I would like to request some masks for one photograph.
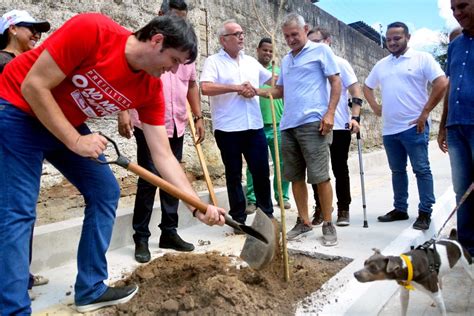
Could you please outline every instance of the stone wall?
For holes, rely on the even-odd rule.
[[[319,25],[329,28],[333,36],[333,48],[337,54],[346,58],[353,66],[361,84],[375,62],[388,53],[373,42],[327,13],[303,0],[290,0],[285,2],[282,13],[278,11],[279,0],[254,0],[235,1],[231,0],[189,0],[190,10],[189,17],[196,29],[200,42],[200,56],[198,60],[198,68],[199,72],[206,56],[217,52],[219,45],[216,33],[222,22],[228,19],[234,19],[243,26],[246,33],[246,52],[251,55],[255,55],[255,50],[260,38],[268,35],[259,22],[259,18],[268,30],[276,30],[277,60],[281,58],[288,50],[280,31],[280,27],[275,27],[276,17],[279,22],[284,14],[295,11],[302,15],[311,26]],[[108,15],[129,29],[135,30],[142,26],[154,16],[159,9],[160,1],[138,0],[116,0],[112,1],[86,0],[1,0],[0,7],[1,13],[14,8],[27,10],[37,18],[47,19],[52,25],[54,31],[67,19],[80,12],[101,12]],[[223,169],[218,150],[211,132],[212,122],[211,122],[207,97],[203,97],[202,103],[208,131],[203,147],[212,178],[222,177]],[[124,154],[134,160],[135,146],[134,141],[121,138],[116,131],[116,118],[98,119],[89,122],[92,131],[100,130],[118,141],[120,147]],[[367,105],[362,111],[364,150],[380,146],[380,119],[376,118]],[[201,174],[199,163],[189,135],[186,134],[184,156],[185,170],[197,177]],[[64,184],[64,179],[50,166],[45,164],[42,188]],[[128,173],[119,168],[114,168],[118,179],[123,181]],[[135,182],[132,177],[128,184]]]

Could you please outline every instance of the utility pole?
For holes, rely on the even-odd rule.
[[[380,33],[380,45],[382,49],[383,47],[383,36],[382,29],[382,25],[383,24],[379,23]]]

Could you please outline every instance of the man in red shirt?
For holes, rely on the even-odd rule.
[[[20,55],[6,66],[0,80],[0,196],[0,309],[3,314],[31,314],[31,308],[27,291],[28,279],[28,241],[36,214],[35,207],[39,192],[42,163],[45,158],[77,187],[84,197],[86,206],[82,232],[78,250],[78,271],[75,287],[75,301],[78,312],[91,311],[102,307],[127,302],[138,290],[136,285],[112,288],[103,283],[108,278],[105,254],[109,245],[120,192],[117,182],[109,167],[93,161],[90,157],[102,159],[108,141],[103,136],[91,132],[84,123],[90,117],[100,117],[135,107],[143,124],[143,131],[156,167],[163,177],[186,192],[197,196],[169,147],[164,121],[164,105],[160,75],[166,71],[176,71],[178,65],[194,61],[197,54],[196,36],[191,26],[182,19],[168,16],[155,18],[144,27],[133,34],[102,14],[81,14],[72,18],[53,34],[38,48]],[[206,214],[196,213],[198,219],[207,224],[224,224],[223,210],[209,205]]]

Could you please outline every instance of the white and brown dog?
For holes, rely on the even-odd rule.
[[[427,294],[432,298],[442,315],[446,315],[446,310],[441,290],[441,278],[460,262],[470,277],[474,281],[474,277],[469,265],[472,264],[472,259],[468,252],[455,240],[456,231],[452,230],[449,239],[432,240],[414,249],[399,256],[383,256],[378,249],[372,249],[376,252],[364,262],[364,268],[354,273],[355,278],[360,282],[369,282],[379,280],[395,280],[401,285],[400,298],[402,308],[401,311],[402,315],[406,315],[408,306],[409,296],[409,290],[415,288]]]

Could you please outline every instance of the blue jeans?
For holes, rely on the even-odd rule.
[[[453,187],[456,195],[456,201],[458,204],[463,195],[470,185],[474,180],[474,125],[458,125],[448,127],[447,132],[447,136],[448,152],[450,157],[452,176]],[[458,238],[461,244],[474,256],[474,192],[469,196],[457,211],[457,216]]]
[[[245,211],[246,207],[246,202],[242,186],[242,154],[245,158],[253,178],[254,190],[256,197],[256,206],[270,217],[273,217],[273,208],[271,200],[270,173],[269,174],[268,152],[266,140],[263,129],[232,132],[227,132],[216,130],[215,135],[216,143],[220,150],[225,169],[226,183],[230,207],[229,214],[233,219],[241,223],[245,223],[246,217]]]
[[[428,157],[429,126],[426,123],[424,133],[417,133],[415,126],[405,131],[396,134],[383,136],[383,141],[392,175],[392,184],[394,195],[394,208],[403,212],[408,212],[408,190],[407,159],[409,156],[413,171],[416,175],[418,191],[420,200],[418,207],[419,211],[431,214],[432,210],[432,206],[435,202],[433,187],[433,180]]]
[[[79,156],[69,150],[36,119],[13,106],[0,98],[0,215],[0,310],[3,315],[31,313],[30,300],[27,292],[29,275],[29,245],[32,229],[36,216],[36,203],[39,192],[43,161],[45,158],[62,173],[82,194],[86,203],[82,232],[78,248],[77,261],[78,272],[75,285],[75,303],[82,305],[92,302],[106,291],[107,286],[102,282],[108,278],[107,265],[105,254],[110,242],[117,204],[120,194],[120,188],[109,166],[100,164],[88,158]],[[89,128],[84,124],[77,128],[80,134],[90,134]]]

